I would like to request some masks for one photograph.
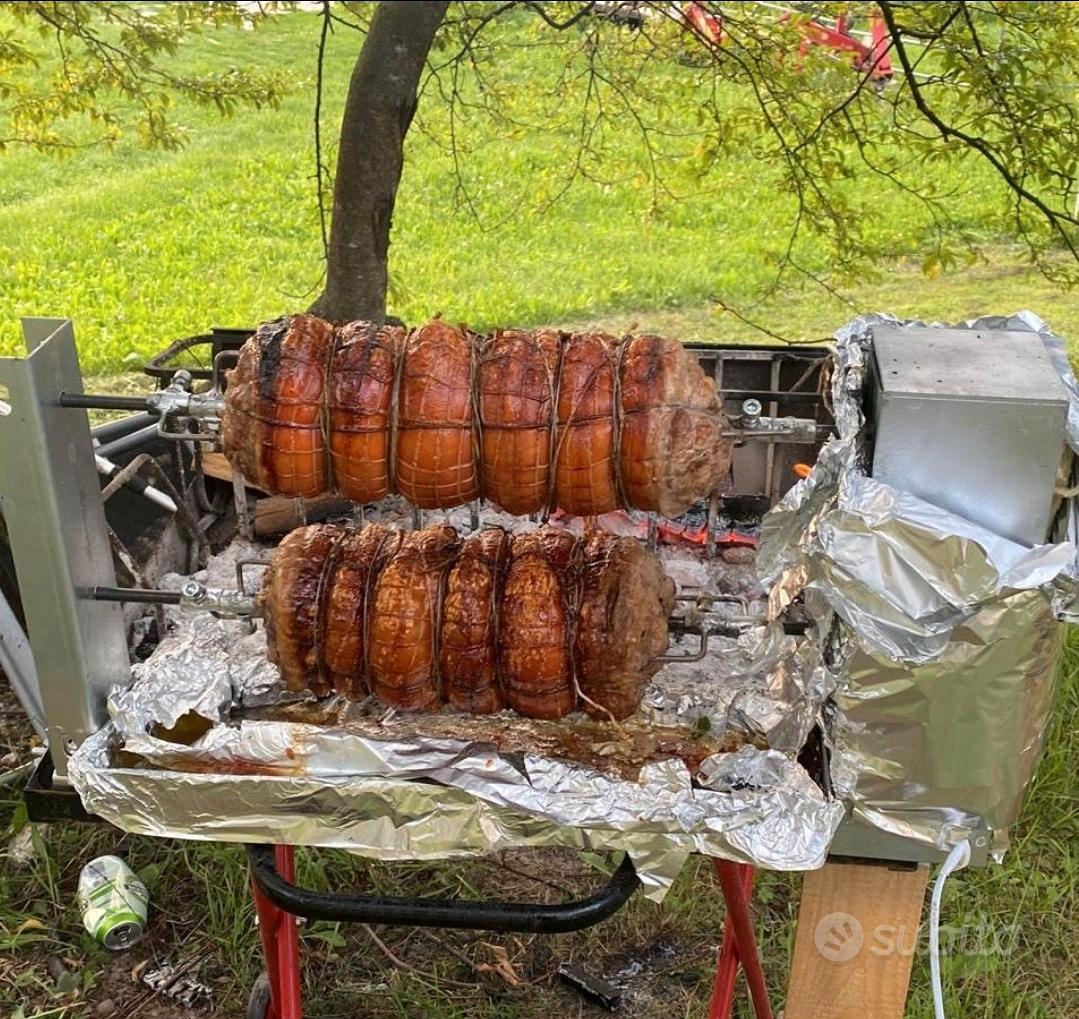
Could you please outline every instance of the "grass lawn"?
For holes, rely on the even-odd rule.
[[[747,152],[699,178],[671,169],[682,196],[653,208],[651,192],[636,175],[646,160],[628,117],[611,125],[609,172],[625,182],[615,186],[582,180],[553,204],[577,125],[571,109],[542,134],[506,133],[475,114],[457,123],[465,182],[476,198],[480,222],[460,198],[452,158],[444,149],[448,128],[442,105],[432,96],[411,132],[391,247],[392,310],[413,323],[438,312],[480,327],[629,320],[685,336],[759,339],[761,335],[733,317],[713,314],[715,298],[786,338],[824,336],[856,310],[882,310],[940,318],[1034,307],[1065,335],[1079,334],[1079,298],[1059,292],[1028,270],[995,219],[996,183],[976,164],[954,169],[933,168],[939,188],[954,190],[962,227],[985,244],[985,262],[928,279],[914,257],[930,229],[923,212],[863,175],[849,182],[850,200],[866,208],[863,227],[896,260],[878,267],[874,278],[840,286],[845,302],[821,290],[784,288],[762,303],[787,240],[792,205],[767,170]],[[221,119],[211,111],[181,107],[176,117],[191,128],[189,144],[178,152],[146,152],[127,139],[114,151],[86,148],[60,163],[30,152],[10,152],[0,160],[0,353],[17,349],[20,315],[71,316],[87,373],[113,372],[139,362],[174,338],[215,325],[245,325],[307,306],[320,288],[321,263],[312,151],[312,88],[317,18],[297,12],[259,30],[194,40],[181,52],[185,66],[206,69],[228,59],[290,70],[298,84],[279,110]],[[331,148],[358,36],[340,28],[330,40],[323,134]],[[523,51],[513,102],[522,119],[538,117],[535,96],[559,69],[544,51]],[[825,269],[808,238],[799,254],[814,270]]]
[[[984,241],[984,257],[972,266],[927,278],[912,253],[926,227],[915,211],[882,192],[872,227],[897,256],[868,279],[840,287],[842,299],[815,289],[785,289],[762,300],[785,242],[788,202],[747,155],[676,204],[652,210],[647,189],[582,184],[548,207],[543,200],[557,179],[548,141],[527,136],[504,138],[469,123],[467,175],[487,218],[480,225],[456,197],[452,162],[436,143],[446,126],[433,108],[422,132],[412,133],[391,248],[392,309],[410,322],[440,311],[482,327],[511,323],[651,329],[684,338],[761,340],[763,335],[732,314],[716,314],[715,299],[789,340],[821,338],[859,310],[947,320],[1031,308],[1067,337],[1079,341],[1079,296],[1060,292],[1028,269],[1008,237],[997,233],[987,206],[995,184],[976,170],[951,183],[966,195],[966,226]],[[0,158],[0,354],[17,350],[20,314],[73,317],[87,374],[114,375],[183,335],[214,325],[246,325],[310,303],[320,280],[318,225],[312,179],[310,88],[318,23],[311,15],[292,14],[262,31],[194,42],[181,56],[191,66],[208,66],[224,53],[291,69],[300,85],[279,111],[221,120],[208,111],[181,110],[192,139],[179,153],[147,153],[126,142],[116,151],[84,150],[61,164],[24,152]],[[133,963],[153,953],[180,962],[204,958],[220,1016],[237,1016],[260,963],[240,848],[165,841],[55,826],[34,833],[24,858],[0,861],[0,1019],[89,1017],[102,999],[122,1003],[115,1015],[152,1016],[157,1006],[139,1006],[129,978]],[[633,1016],[663,1018],[703,1016],[723,913],[703,861],[694,862],[661,908],[641,901],[593,931],[549,940],[307,925],[304,930],[310,1014],[485,1019],[600,1014],[557,985],[552,974],[569,957],[610,973],[643,958]],[[1079,639],[1068,648],[1051,742],[1004,864],[956,876],[945,897],[945,919],[950,925],[1020,927],[1010,954],[952,954],[944,965],[950,1015],[970,1019],[1073,1019],[1078,1015],[1079,873]],[[557,852],[451,865],[372,866],[334,853],[300,856],[309,883],[397,892],[554,898],[596,876],[587,863]],[[73,896],[79,868],[96,853],[123,851],[150,886],[154,913],[149,939],[128,955],[108,957],[82,936]],[[756,900],[770,983],[780,998],[797,905],[798,877],[762,874]],[[331,139],[358,38],[342,30],[331,39],[325,121]],[[925,954],[918,955],[908,1016],[931,1015]],[[0,823],[19,833],[23,816],[13,789],[0,789]],[[551,72],[525,52],[522,76]],[[629,164],[637,157],[628,124],[624,144]],[[861,199],[874,200],[871,182],[857,181]],[[0,739],[14,746],[21,737],[9,726]]]

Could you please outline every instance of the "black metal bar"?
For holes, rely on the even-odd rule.
[[[550,934],[580,930],[608,919],[626,903],[641,883],[627,855],[605,887],[587,898],[560,904],[515,903],[496,901],[345,895],[314,891],[296,886],[282,878],[275,866],[273,847],[268,845],[247,845],[252,876],[270,901],[288,913],[310,919],[451,929]]]
[[[136,431],[104,444],[97,449],[98,454],[109,459],[140,449],[157,437],[157,423],[153,423]]]
[[[147,411],[147,397],[129,397],[99,394],[72,393],[60,392],[59,397],[59,403],[62,407],[87,409]]]
[[[125,588],[101,586],[94,586],[89,592],[87,596],[90,600],[110,602],[164,604],[179,604],[181,600],[181,592],[152,589]]]
[[[45,754],[40,758],[23,791],[23,796],[29,820],[36,823],[75,822],[106,823],[101,817],[87,812],[77,792],[69,785],[58,785],[54,783],[54,766],[50,751],[46,749]]]
[[[780,401],[789,400],[804,400],[814,402],[819,402],[823,399],[821,392],[809,391],[755,390],[750,389],[728,388],[722,389],[722,394],[725,399],[746,399],[751,398]]]
[[[155,422],[156,418],[148,413],[138,413],[91,428],[91,433],[94,439],[103,444],[113,441]]]

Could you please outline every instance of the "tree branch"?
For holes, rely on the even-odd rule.
[[[1079,226],[1079,221],[1069,214],[1056,212],[1039,196],[1028,189],[1013,173],[988,143],[983,138],[969,133],[946,122],[928,102],[914,75],[909,55],[902,40],[903,34],[915,34],[897,24],[893,4],[887,0],[881,0],[879,6],[892,39],[893,47],[906,75],[906,84],[917,109],[938,131],[942,140],[957,139],[978,153],[991,165],[1010,188],[1042,213],[1052,229],[1064,243],[1072,257],[1079,261],[1079,249],[1061,223]]]

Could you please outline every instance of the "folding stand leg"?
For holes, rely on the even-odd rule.
[[[708,1015],[708,1019],[730,1019],[732,1011],[740,956],[734,934],[732,918],[728,912],[724,922],[722,940],[717,959],[717,965]],[[733,864],[739,874],[740,885],[747,897],[751,891],[755,875],[754,867],[748,865]],[[713,860],[713,864],[718,875],[719,860]]]
[[[753,867],[716,859],[712,862],[724,896],[727,912],[709,1012],[709,1019],[729,1019],[733,1003],[735,981],[739,964],[744,969],[756,1019],[772,1019],[773,1015],[758,954],[755,935],[748,904],[754,876]]]
[[[270,1000],[265,1019],[302,1019],[302,1012],[298,932],[295,917],[281,910],[266,897],[256,882],[252,880],[252,890],[270,987]],[[275,861],[278,872],[291,883],[295,879],[293,850],[291,846],[274,846]]]

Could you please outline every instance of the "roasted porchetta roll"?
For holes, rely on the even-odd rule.
[[[546,506],[550,497],[551,424],[559,360],[560,336],[552,331],[497,330],[487,343],[480,356],[478,383],[482,441],[482,464],[484,495],[509,513],[530,515]]]
[[[449,573],[442,610],[440,659],[440,671],[446,700],[455,708],[466,713],[485,714],[500,710],[504,703],[498,671],[497,637],[502,585],[513,543],[511,536],[500,528],[488,528],[473,534],[463,544],[455,564]]]
[[[322,663],[320,603],[326,568],[337,545],[349,533],[345,528],[334,525],[312,525],[294,530],[279,544],[260,590],[259,600],[261,613],[265,619],[270,660],[278,666],[284,686],[293,691],[308,689],[321,696],[331,692],[332,682],[325,678]]]
[[[731,449],[727,422],[715,390],[693,353],[676,341],[650,336],[615,338],[599,333],[568,334],[550,330],[498,330],[486,340],[437,318],[413,331],[361,322],[334,325],[310,315],[295,315],[263,325],[243,347],[237,367],[228,373],[222,424],[223,448],[235,467],[253,484],[275,494],[312,496],[335,490],[362,504],[396,491],[421,508],[450,508],[484,496],[516,515],[558,508],[579,516],[597,516],[621,506],[676,516],[720,487],[729,472]]]
[[[555,505],[574,515],[589,516],[610,512],[619,506],[615,451],[616,426],[615,415],[618,340],[604,334],[588,333],[571,335],[565,344],[561,365],[557,418],[555,485]]]
[[[702,494],[713,491],[730,470],[731,442],[722,434],[727,425],[713,384],[702,371],[696,359],[679,342],[650,335],[629,339],[622,353],[621,400],[620,468],[626,503],[635,508],[657,512],[668,517],[684,513]]]
[[[457,555],[459,540],[453,527],[440,525],[406,534],[396,552],[378,575],[369,612],[367,631],[371,690],[384,704],[408,711],[434,710],[442,702],[438,673],[439,622],[446,577]]]
[[[261,325],[241,351],[236,367],[229,372],[227,406],[222,425],[222,442],[225,453],[249,482],[269,492],[295,496],[313,497],[328,490],[331,482],[327,471],[323,416],[325,367],[335,338],[332,324],[312,315],[303,314],[283,317]]]
[[[350,530],[334,546],[330,553],[322,582],[323,590],[318,621],[323,660],[321,674],[337,692],[352,700],[361,700],[368,692],[369,605],[373,595],[374,585],[384,565],[393,558],[400,546],[403,533],[373,524],[359,530]]]
[[[655,558],[637,540],[596,531],[584,539],[581,590],[574,654],[582,706],[592,717],[624,720],[638,708],[648,681],[659,669],[656,659],[668,649],[667,619],[674,605],[675,586]]]
[[[406,332],[400,327],[378,326],[365,322],[352,322],[340,327],[328,374],[327,397],[333,475],[337,490],[345,497],[361,504],[377,501],[390,492],[389,458],[392,405],[398,354],[404,342]]]
[[[472,340],[459,328],[437,319],[410,333],[405,345],[397,405],[395,487],[405,498],[421,508],[453,507],[479,498],[472,390]]]
[[[572,649],[578,576],[577,539],[571,533],[545,526],[535,532],[516,536],[513,543],[513,556],[506,578],[501,601],[498,648],[505,699],[510,707],[529,718],[559,719],[574,709],[576,701]]]
[[[435,711],[445,703],[468,714],[492,713],[508,706],[531,718],[556,719],[582,707],[598,719],[623,719],[635,711],[667,645],[667,620],[675,591],[656,558],[634,539],[594,533],[583,539],[551,526],[514,536],[490,527],[461,542],[453,528],[441,524],[405,534],[374,524],[358,530],[329,524],[298,528],[281,543],[259,595],[271,656],[289,689],[309,689],[321,696],[335,691],[354,701],[372,693],[385,704],[405,711]]]

